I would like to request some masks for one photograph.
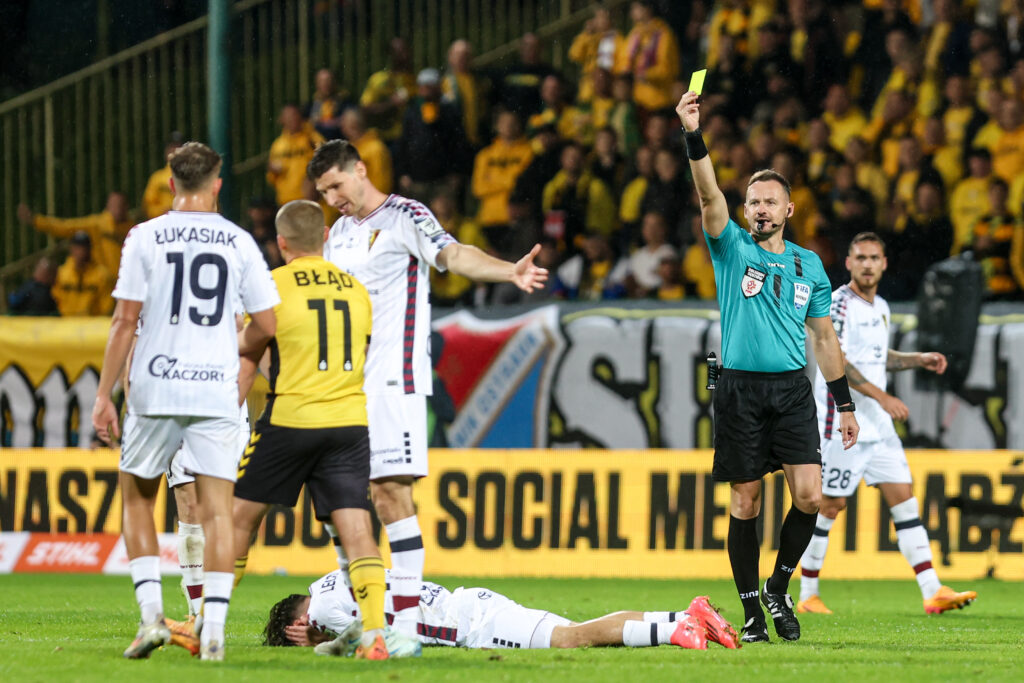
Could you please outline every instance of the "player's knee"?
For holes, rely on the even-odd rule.
[[[808,514],[817,513],[821,507],[822,497],[820,490],[807,490],[803,491],[798,491],[794,497],[794,505],[803,512]]]
[[[833,498],[822,495],[819,511],[826,517],[830,519],[836,519],[839,513],[846,509],[847,505],[846,498],[842,497],[838,498]]]
[[[371,498],[379,518],[385,525],[416,514],[412,498],[412,478],[395,478],[371,482]]]
[[[734,491],[730,501],[730,512],[732,516],[741,519],[751,519],[757,516],[760,511],[760,499],[759,495],[745,495]]]
[[[554,649],[571,649],[581,647],[586,644],[585,640],[579,634],[578,629],[572,626],[557,626],[552,631],[550,642],[550,647]]]

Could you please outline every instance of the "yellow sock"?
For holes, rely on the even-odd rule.
[[[383,629],[386,624],[384,609],[386,585],[383,561],[378,557],[367,556],[350,561],[348,571],[353,591],[361,612],[364,630]]]
[[[234,571],[234,580],[233,587],[237,588],[245,573],[245,570],[247,565],[248,555],[241,556],[235,560]]]

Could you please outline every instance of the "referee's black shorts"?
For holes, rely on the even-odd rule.
[[[284,427],[270,424],[266,418],[259,420],[240,461],[234,495],[239,498],[261,503],[284,505],[290,507],[295,505],[303,484],[308,485],[317,520],[328,521],[332,510],[354,508],[370,510],[369,485],[370,453],[367,426],[360,426],[308,429]]]
[[[803,369],[773,374],[724,369],[714,392],[714,441],[715,449],[712,476],[715,481],[736,482],[756,481],[771,472],[781,469],[782,465],[821,464],[820,441],[811,384]]]

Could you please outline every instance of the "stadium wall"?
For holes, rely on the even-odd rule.
[[[427,575],[689,578],[729,576],[726,548],[729,486],[712,482],[710,450],[575,450],[439,449],[431,452],[431,475],[416,485],[415,498],[425,542]],[[117,451],[66,449],[8,449],[0,466],[0,572],[84,572],[127,573],[127,558],[120,537],[121,500],[117,486]],[[973,579],[990,572],[1003,579],[1024,579],[1024,522],[1005,513],[1012,508],[1019,512],[1024,496],[1024,468],[1019,452],[912,451],[907,454],[940,574],[950,580]],[[826,571],[830,578],[906,578],[910,573],[897,546],[889,515],[877,491],[861,486],[834,530]],[[325,573],[335,566],[334,553],[321,526],[312,520],[309,497],[304,494],[294,509],[275,507],[261,531],[249,560],[249,572],[307,574]],[[790,503],[783,477],[766,478],[762,535],[762,573],[770,572],[783,516]],[[155,508],[164,570],[177,572],[174,501],[163,490]],[[946,504],[955,495],[967,499],[967,514]]]
[[[445,339],[437,370],[458,410],[447,432],[450,446],[462,448],[706,448],[711,446],[711,393],[705,389],[707,351],[720,352],[720,329],[715,310],[666,308],[588,308],[552,304],[514,315],[483,319],[464,311],[440,316],[433,324]],[[109,325],[109,319],[6,318],[0,328],[0,447],[90,447],[92,440],[91,411]],[[909,447],[977,449],[1024,449],[1024,327],[1021,315],[982,318],[968,379],[957,392],[926,390],[918,387],[914,372],[897,373],[892,391],[910,407],[910,419],[897,427]],[[915,317],[901,314],[890,327],[893,349],[915,350]],[[260,397],[250,396],[253,408],[262,404]]]

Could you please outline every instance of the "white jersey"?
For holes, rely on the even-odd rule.
[[[332,227],[324,249],[324,257],[360,281],[369,291],[373,312],[373,332],[366,360],[364,387],[366,394],[415,394],[430,395],[432,391],[432,370],[430,354],[429,268],[439,268],[436,257],[447,246],[457,241],[441,227],[435,216],[420,202],[391,194],[382,205],[362,220],[343,215]]]
[[[860,297],[847,284],[835,289],[832,295],[831,318],[847,362],[855,367],[870,382],[884,391],[887,385],[886,365],[889,347],[889,327],[891,319],[889,306],[883,298],[876,295],[872,304]],[[876,400],[855,392],[856,414],[860,430],[857,442],[874,442],[897,436],[892,419]],[[814,391],[820,432],[823,439],[840,439],[834,400],[828,391],[824,378],[819,369],[816,374]]]
[[[465,647],[475,640],[472,636],[483,624],[486,611],[496,605],[515,604],[508,598],[484,588],[459,588],[451,591],[437,584],[424,581],[420,591],[420,618],[416,628],[421,644]],[[310,626],[320,630],[338,634],[354,621],[361,619],[359,608],[350,588],[342,579],[338,569],[313,582],[309,587],[310,601],[307,611]],[[391,592],[387,591],[385,599],[385,611],[388,623],[392,621],[394,612]],[[386,577],[390,579],[390,570],[386,570]]]
[[[167,415],[235,418],[238,414],[238,350],[235,314],[267,310],[281,302],[273,280],[253,238],[243,229],[215,213],[172,211],[132,228],[125,240],[117,283],[113,293],[114,298],[142,302],[141,324],[130,373],[129,411],[137,415]]]

